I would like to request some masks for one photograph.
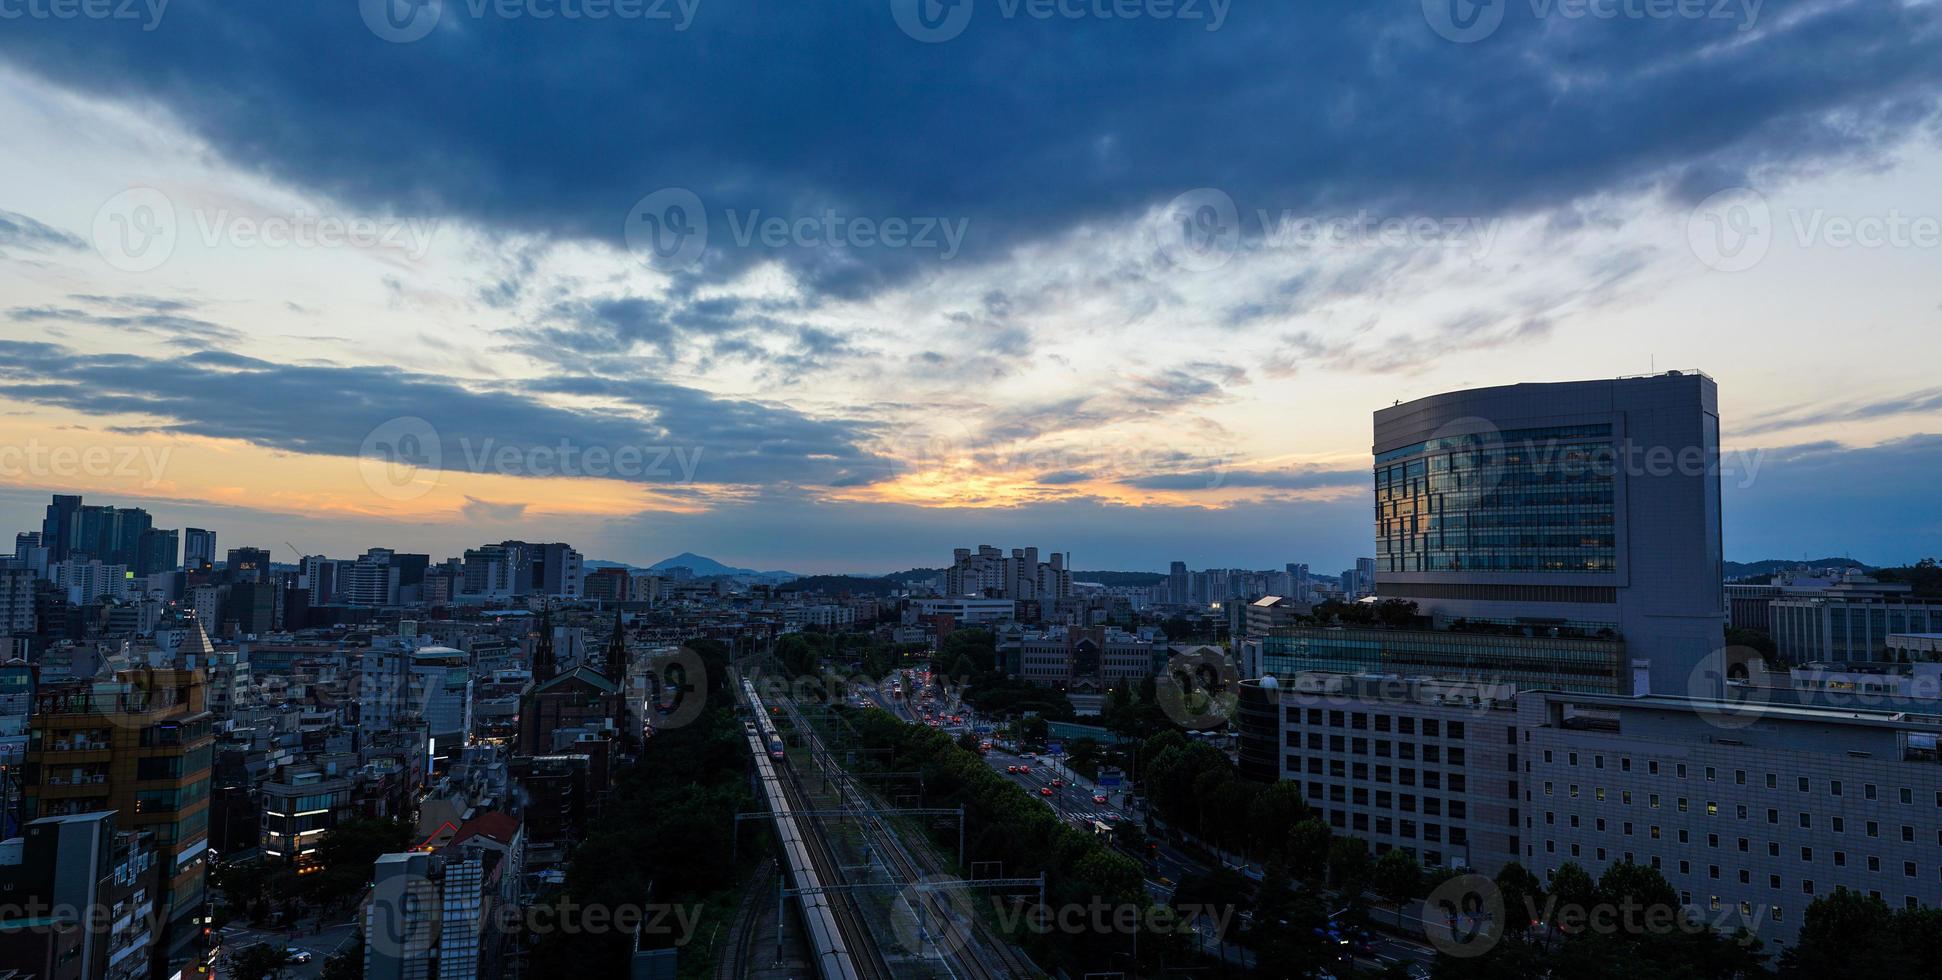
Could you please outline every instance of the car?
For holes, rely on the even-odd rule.
[[[1031,770],[1030,766],[1022,764],[1018,766],[1018,772],[1022,774],[1029,774]]]
[[[314,954],[309,950],[297,947],[288,947],[284,950],[287,961],[296,964],[307,964],[312,961]]]
[[[1020,771],[1018,765],[1008,765],[1005,771],[1009,774],[1016,774]]]
[[[1107,804],[1108,798],[1102,794],[1095,794],[1092,798],[1092,802],[1096,804],[1103,805]]]
[[[1053,795],[1053,791],[1051,787],[1041,787],[1039,791],[1040,795],[1048,797]]]
[[[1050,781],[1050,786],[1056,788],[1061,788],[1065,785],[1062,779],[1055,778]]]

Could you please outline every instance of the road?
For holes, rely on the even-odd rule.
[[[314,980],[321,975],[324,961],[331,954],[348,948],[355,931],[353,923],[349,921],[325,927],[316,934],[307,933],[293,937],[288,931],[260,930],[237,926],[225,927],[221,949],[214,978],[226,976],[226,957],[229,953],[255,943],[265,943],[279,949],[300,949],[311,953],[310,963],[288,965],[283,975],[286,980]]]
[[[1126,820],[1142,820],[1141,810],[1129,806],[1128,794],[1122,789],[1097,787],[1084,777],[1064,768],[1056,758],[1019,752],[996,740],[985,761],[1077,827],[1092,829],[1094,820],[1114,824]],[[1207,873],[1211,868],[1155,835],[1154,862],[1148,866],[1148,889],[1158,901],[1170,900],[1174,886],[1186,878]],[[887,690],[865,690],[861,702],[882,708],[911,723],[925,724],[926,674],[918,669],[902,670],[902,698],[891,697]],[[1395,963],[1431,964],[1436,951],[1422,943],[1378,932],[1374,934],[1370,955],[1356,957],[1357,966],[1377,971]],[[931,688],[928,711],[939,723],[932,726],[953,735],[975,730],[979,721],[974,710],[951,699],[947,691]],[[1204,948],[1217,957],[1217,943],[1209,926],[1199,929]],[[1242,950],[1229,946],[1227,954],[1232,961]],[[961,714],[966,720],[961,724],[948,720]]]

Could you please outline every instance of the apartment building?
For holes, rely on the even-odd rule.
[[[172,953],[184,948],[197,934],[189,921],[203,903],[208,837],[209,797],[214,742],[202,671],[142,668],[121,671],[110,681],[45,685],[37,692],[23,775],[24,813],[28,819],[114,811],[121,828],[150,833],[165,864],[166,893],[157,897],[165,923],[164,948]]]

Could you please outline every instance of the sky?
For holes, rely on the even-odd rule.
[[[1942,3],[1932,0],[1690,1],[1420,0],[1254,4],[1149,0],[345,0],[306,4],[165,0],[105,5],[0,0],[0,525],[34,529],[51,490],[151,509],[159,525],[214,527],[224,545],[349,557],[375,545],[447,556],[485,540],[571,540],[591,557],[642,564],[689,550],[738,566],[866,573],[945,564],[952,547],[1037,545],[1092,569],[1312,566],[1329,575],[1372,551],[1371,412],[1399,401],[1463,387],[1703,369],[1721,389],[1726,555],[1739,560],[1846,555],[1884,565],[1942,553]]]

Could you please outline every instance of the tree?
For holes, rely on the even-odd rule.
[[[1295,878],[1312,883],[1319,882],[1324,872],[1330,851],[1332,832],[1326,824],[1318,819],[1311,817],[1293,825],[1288,832],[1287,861],[1289,872]]]
[[[1375,890],[1387,900],[1399,906],[1420,894],[1424,873],[1415,858],[1402,848],[1392,848],[1381,856],[1375,863],[1371,877]]]
[[[1309,812],[1298,783],[1284,779],[1270,785],[1253,799],[1246,821],[1252,836],[1249,846],[1250,853],[1265,861],[1285,859],[1289,837],[1287,829],[1307,818]]]
[[[411,842],[413,828],[405,822],[381,818],[352,819],[327,831],[319,845],[317,857],[326,870],[314,876],[314,896],[327,902],[356,896],[368,881],[374,864],[383,854],[403,852]]]
[[[1368,884],[1372,866],[1367,846],[1363,840],[1353,837],[1342,837],[1331,840],[1327,853],[1327,864],[1330,882],[1347,898],[1351,899],[1360,894]]]

